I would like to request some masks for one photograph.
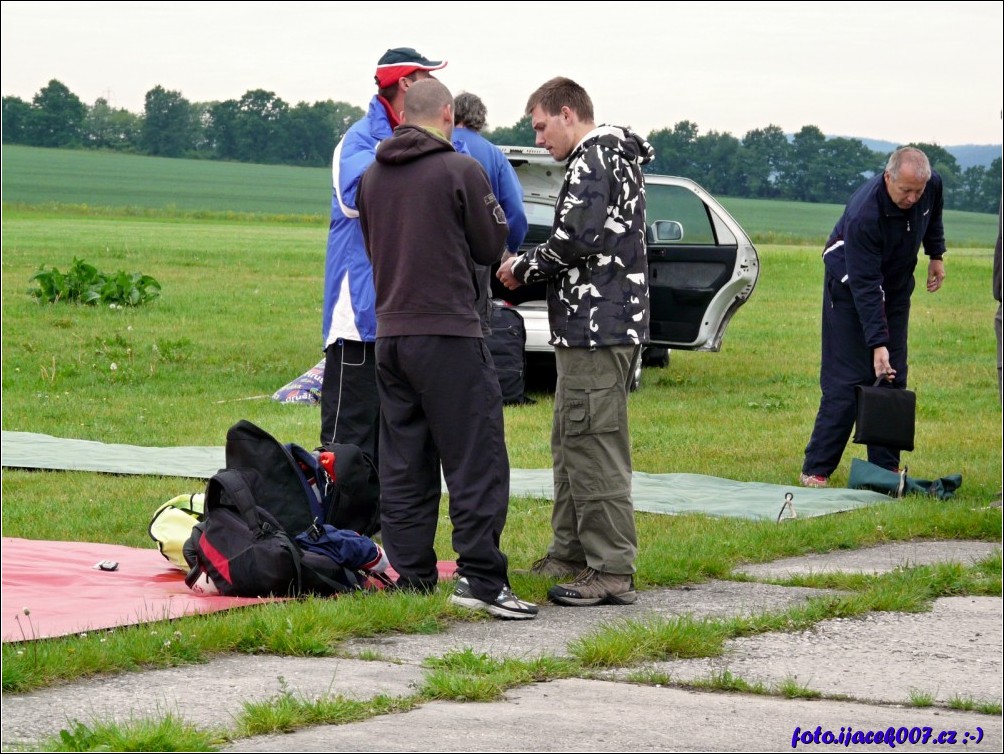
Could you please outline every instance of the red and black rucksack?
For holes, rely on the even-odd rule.
[[[196,591],[211,590],[229,596],[297,596],[303,594],[328,595],[365,588],[377,580],[384,587],[389,582],[380,576],[387,563],[381,548],[366,535],[326,523],[331,517],[330,505],[338,486],[323,467],[318,456],[292,443],[282,444],[255,424],[241,420],[227,432],[226,466],[207,482],[203,521],[196,526],[184,550],[191,569],[185,582]]]
[[[274,516],[255,502],[262,481],[253,470],[223,469],[210,479],[207,486],[203,521],[194,527],[185,555],[194,559],[185,583],[192,589],[204,573],[220,593],[227,596],[296,596],[302,591],[299,550]]]

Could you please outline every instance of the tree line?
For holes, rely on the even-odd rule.
[[[181,93],[157,86],[146,93],[142,115],[112,107],[104,97],[87,106],[60,81],[52,80],[28,102],[16,97],[2,97],[2,138],[4,144],[112,150],[152,156],[198,158],[302,166],[329,166],[334,146],[352,124],[364,116],[364,109],[339,101],[301,102],[292,106],[270,91],[251,89],[239,99],[201,103],[188,101]],[[657,155],[646,171],[692,178],[715,195],[842,204],[864,179],[881,171],[889,154],[873,151],[855,138],[827,138],[817,126],[806,125],[790,139],[776,124],[750,131],[740,139],[727,132],[700,133],[697,123],[682,120],[672,127],[653,131],[647,136]],[[962,170],[953,155],[939,145],[918,143],[944,181],[946,208],[996,214],[1001,196],[1001,158],[997,156],[989,166],[975,165]],[[486,130],[484,135],[499,145],[533,146],[534,135],[527,115],[512,126]]]

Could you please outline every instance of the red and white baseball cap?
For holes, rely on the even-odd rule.
[[[410,74],[417,70],[432,71],[442,69],[447,65],[447,61],[435,61],[427,59],[413,48],[402,47],[389,49],[385,52],[378,62],[376,70],[375,79],[378,87],[383,88],[391,85],[401,78]]]

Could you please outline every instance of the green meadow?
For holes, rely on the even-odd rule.
[[[243,417],[284,440],[316,446],[320,411],[313,406],[277,404],[269,395],[320,361],[322,284],[330,179],[327,170],[215,163],[4,146],[3,156],[2,285],[2,429],[147,446],[222,445],[227,428]],[[996,373],[991,270],[996,223],[992,216],[947,212],[947,284],[935,295],[918,285],[911,321],[910,383],[918,398],[917,449],[903,458],[913,475],[927,479],[960,472],[964,485],[952,501],[912,497],[837,516],[796,520],[780,528],[772,522],[638,513],[640,588],[723,578],[739,563],[902,539],[968,537],[1000,542],[1001,510],[987,507],[1001,490],[1001,414]],[[752,298],[732,321],[720,354],[673,352],[668,368],[648,368],[630,406],[635,468],[650,473],[686,472],[777,484],[795,484],[817,405],[821,265],[818,249],[841,207],[725,199],[725,203],[757,240],[762,274]],[[128,639],[94,648],[75,637],[34,644],[43,650],[26,653],[15,644],[3,647],[3,691],[22,691],[81,675],[196,661],[223,651],[337,652],[339,640],[359,632],[431,630],[461,618],[442,598],[385,595],[373,605],[390,605],[389,617],[361,628],[346,611],[360,611],[365,600],[306,600],[258,612],[268,622],[319,627],[317,635],[304,628],[304,647],[283,649],[244,611],[186,620],[202,635],[218,637],[181,656]],[[155,507],[177,494],[201,490],[200,480],[3,469],[3,536],[116,543],[152,549],[146,526]],[[29,293],[29,278],[42,266],[66,269],[78,257],[105,271],[142,272],[163,285],[160,299],[133,309],[38,303]],[[507,440],[512,467],[549,468],[550,394],[538,391],[534,405],[505,408]],[[548,501],[513,499],[503,542],[513,568],[525,568],[544,552],[550,534]],[[519,595],[543,601],[548,584],[532,576],[513,577]],[[866,456],[862,447],[849,444],[833,484],[845,485],[851,458]],[[452,558],[446,518],[437,537],[439,557]]]
[[[128,208],[133,215],[154,209],[165,214],[196,215],[234,213],[321,217],[330,211],[331,170],[212,161],[182,160],[86,150],[68,150],[4,145],[2,153],[3,168],[2,189],[5,212],[8,205],[75,205],[81,210],[93,212],[100,208]]]
[[[285,222],[306,221],[326,224],[330,206],[331,174],[329,169],[172,159],[78,150],[62,150],[4,145],[2,189],[4,205],[73,205],[77,211],[94,214],[110,207],[134,215],[151,214],[195,218],[225,213],[282,216]],[[757,243],[793,243],[822,244],[843,208],[839,205],[718,197]],[[992,216],[969,212],[947,211],[946,233],[951,246],[993,246],[997,228]]]

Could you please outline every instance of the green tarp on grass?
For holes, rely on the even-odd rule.
[[[662,514],[703,513],[708,515],[777,520],[787,494],[792,494],[792,506],[796,517],[809,517],[849,510],[890,500],[889,496],[873,491],[836,488],[813,489],[755,482],[744,482],[704,475],[680,473],[654,474],[635,472],[632,478],[635,510]],[[61,438],[35,433],[2,431],[2,463],[4,467],[186,477],[195,480],[207,479],[225,465],[224,447],[146,447]],[[550,499],[552,495],[552,473],[550,469],[511,469],[511,495]],[[188,483],[179,493],[196,491],[197,484]]]

